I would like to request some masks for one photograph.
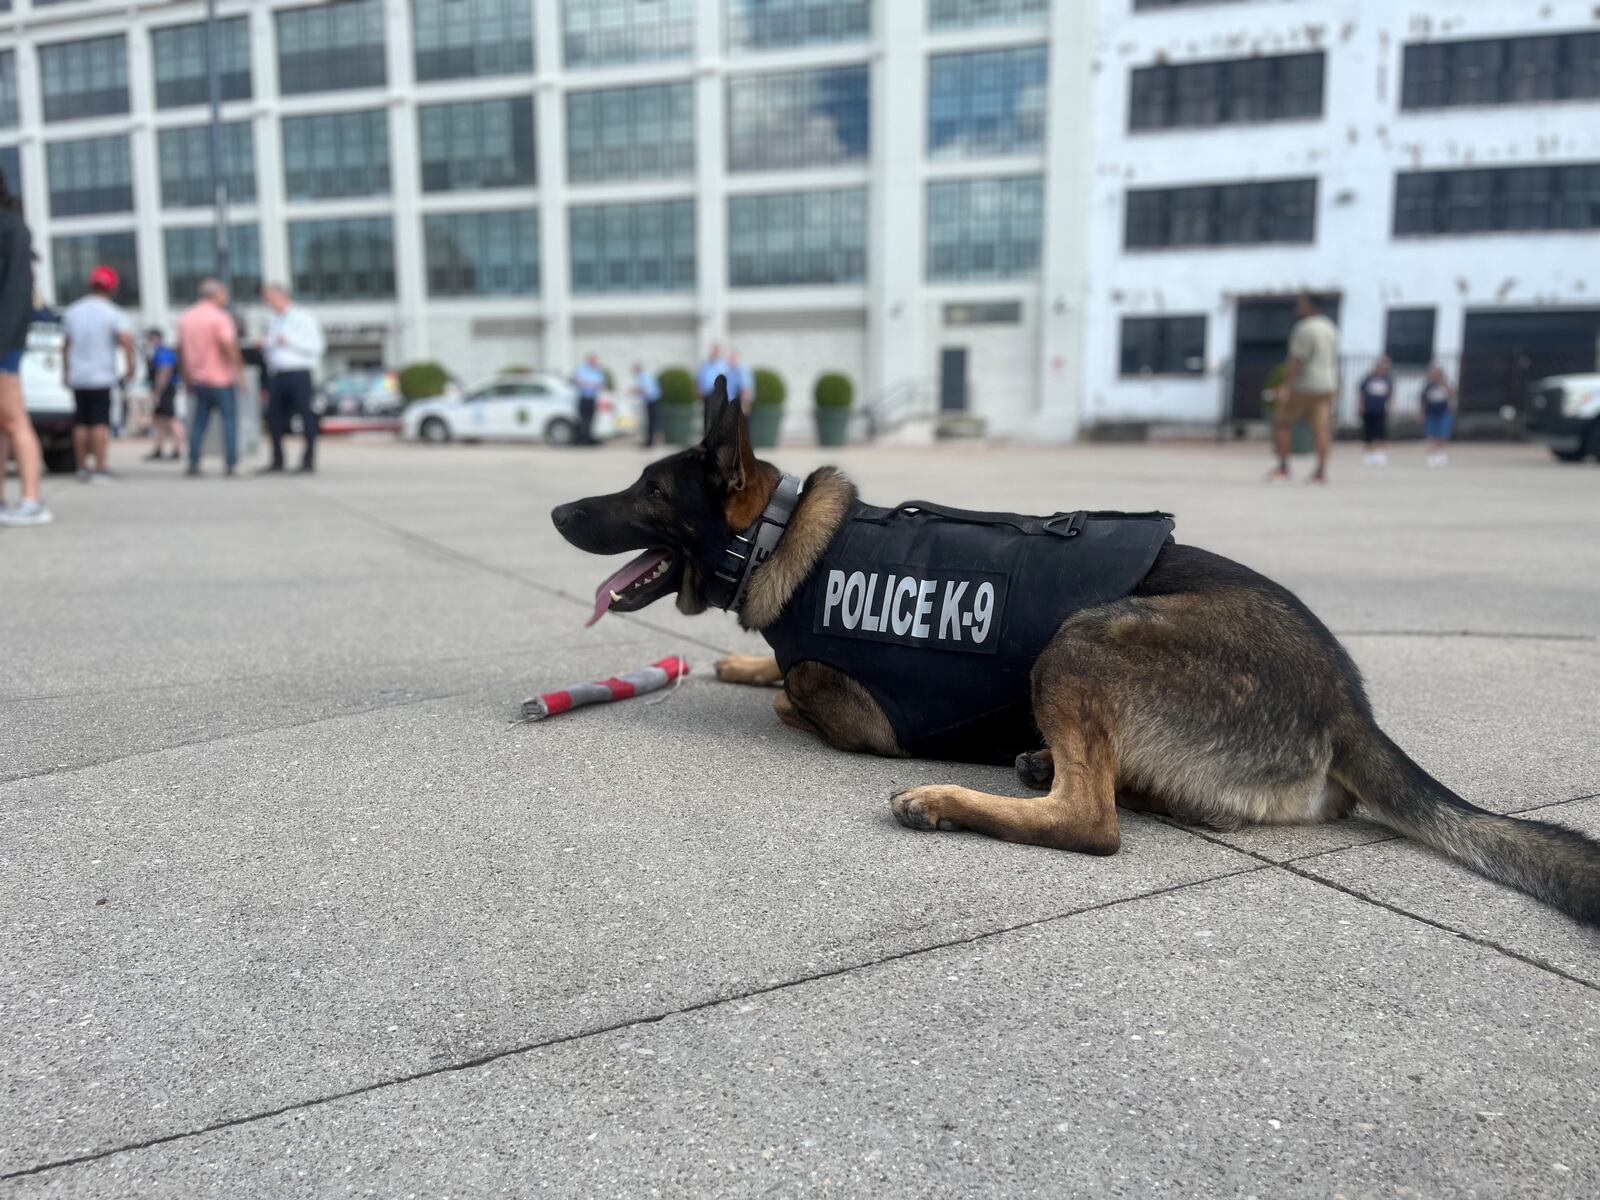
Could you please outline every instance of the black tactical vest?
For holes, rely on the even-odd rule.
[[[1165,513],[1074,512],[1045,517],[964,511],[918,501],[887,509],[855,502],[818,564],[775,622],[762,631],[783,670],[808,659],[836,667],[865,686],[885,712],[903,749],[921,758],[1010,763],[1016,754],[1043,746],[1031,716],[1030,673],[1036,659],[1069,615],[1125,596],[1145,577],[1174,526]]]

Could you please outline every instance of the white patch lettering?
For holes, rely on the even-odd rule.
[[[968,581],[946,582],[941,609],[938,637],[942,640],[949,640],[960,642],[962,628],[960,602],[968,586]]]
[[[844,593],[846,576],[842,570],[830,570],[826,586],[824,610],[821,625],[825,628],[829,626],[833,610],[839,605]]]
[[[846,584],[842,605],[843,624],[846,629],[855,629],[860,622],[866,593],[866,581],[863,572],[857,571],[850,575]]]
[[[909,631],[912,621],[912,612],[908,609],[902,609],[902,601],[915,597],[918,589],[918,581],[911,576],[901,577],[898,587],[894,590],[892,614],[888,613],[889,605],[886,595],[886,616],[892,615],[893,631],[897,636],[903,636]]]
[[[938,584],[933,580],[923,580],[919,585],[914,620],[911,631],[913,638],[924,639],[929,638],[930,628],[927,619],[933,608],[933,595]]]

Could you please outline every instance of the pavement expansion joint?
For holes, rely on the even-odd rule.
[[[1592,643],[1600,642],[1600,634],[1531,631],[1501,631],[1468,629],[1446,630],[1412,629],[1381,629],[1377,630],[1352,630],[1336,631],[1339,638],[1414,638],[1546,641]]]
[[[1260,873],[1276,863],[1242,868],[1044,916],[935,943],[913,947],[874,958],[672,1008],[495,1051],[458,1062],[442,1064],[427,1069],[374,1081],[368,1084],[129,1143],[35,1165],[0,1174],[0,1182],[29,1177],[247,1125],[430,1078],[469,1071],[506,1059],[615,1033],[788,990],[949,949],[986,942],[1011,934],[1096,912],[1209,885],[1231,878]]]

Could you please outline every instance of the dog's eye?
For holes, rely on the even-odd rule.
[[[666,499],[666,493],[658,484],[651,484],[648,493],[649,498],[664,500]]]

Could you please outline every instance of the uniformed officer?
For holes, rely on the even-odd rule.
[[[606,377],[596,354],[590,352],[574,373],[573,382],[579,392],[577,445],[594,445],[592,425],[600,394],[606,385]]]

